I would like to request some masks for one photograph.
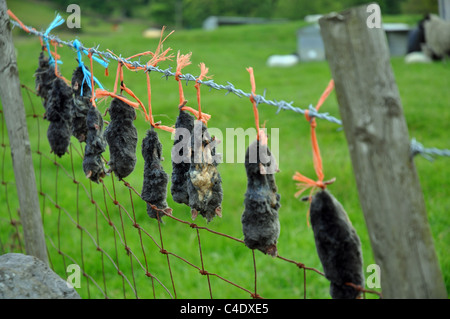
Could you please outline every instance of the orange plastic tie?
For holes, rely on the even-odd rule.
[[[184,111],[188,111],[192,113],[195,117],[205,123],[211,118],[211,115],[210,115],[206,113],[202,113],[200,117],[199,111],[196,110],[191,107],[187,106],[182,106],[180,109]]]
[[[122,82],[121,89],[123,90],[136,100],[138,104],[141,108],[143,110],[145,117],[145,118],[148,122],[149,120],[148,114],[144,105],[136,95],[128,88]]]
[[[323,174],[322,161],[321,157],[320,150],[317,139],[316,131],[315,129],[317,125],[315,119],[316,118],[310,118],[308,109],[305,112],[305,117],[310,124],[311,128],[310,130],[311,134],[311,141],[313,152],[313,161],[316,174],[318,178],[318,183],[323,181],[324,176]]]
[[[145,70],[145,68],[143,67],[138,66],[134,66],[130,63],[122,62],[125,67],[129,70]],[[126,60],[128,60],[139,56],[150,55],[154,56],[154,53],[151,51],[146,51],[134,55],[127,58]]]
[[[181,74],[181,69],[191,64],[190,58],[192,54],[193,53],[190,53],[183,55],[180,54],[180,51],[178,51],[177,58],[177,66],[175,76],[176,81],[178,81],[179,85],[179,87],[180,105],[184,103],[185,100],[184,95],[182,84],[179,77],[182,73]]]
[[[325,90],[322,94],[315,108],[316,108],[317,111],[319,111],[319,109],[328,97],[330,93],[331,93],[334,88],[334,81],[335,80],[331,79],[328,84]]]
[[[55,76],[63,80],[67,85],[71,85],[71,82],[63,76],[58,72],[57,64],[58,60],[60,57],[61,56],[57,54],[57,42],[53,41],[52,42],[53,46],[54,44],[55,49],[54,53],[51,54],[53,55],[55,62]]]
[[[99,98],[109,97],[116,98],[124,102],[134,108],[137,109],[140,107],[139,103],[133,102],[129,100],[123,96],[101,89],[96,89],[95,92],[96,97]]]
[[[303,175],[298,172],[296,172],[293,177],[293,180],[300,182],[296,184],[298,189],[299,187],[299,191],[295,193],[295,197],[297,198],[305,191],[310,188],[312,188],[308,197],[308,201],[311,203],[312,199],[312,195],[314,191],[317,187],[320,187],[322,183],[317,181],[315,181]],[[309,222],[310,208],[309,206],[306,218],[308,227],[310,226]]]
[[[163,49],[163,44],[170,35],[175,32],[174,30],[171,32],[163,39],[163,34],[165,30],[166,26],[163,26],[161,31],[160,40],[156,49],[154,55],[151,60],[147,63],[147,65],[151,65],[155,67],[156,67],[157,63],[167,60],[171,60],[174,56],[173,54],[166,56],[169,51],[173,49],[169,48],[165,50],[166,51],[161,52]]]
[[[146,72],[147,83],[148,107],[148,116],[151,126],[155,127],[154,121],[153,119],[151,103],[151,88],[150,77],[148,72]]]
[[[250,101],[252,102],[253,106],[253,110],[255,119],[255,123],[256,129],[258,133],[257,135],[257,139],[259,142],[260,138],[260,133],[261,131],[259,125],[259,114],[256,101],[254,98],[256,90],[256,86],[255,81],[253,68],[251,67],[247,68],[247,72],[248,71],[250,75],[251,89],[252,94],[250,97]]]
[[[30,29],[20,21],[10,9],[7,10],[8,15],[18,23],[25,32],[30,33]],[[44,45],[43,40],[41,36],[39,36],[40,43],[44,50],[46,50],[46,48]],[[35,27],[34,29],[33,27],[32,30],[36,31]]]
[[[262,145],[267,145],[268,141],[268,138],[263,129],[260,129],[259,131],[258,138],[259,136],[259,140],[261,144]]]
[[[117,70],[116,75],[114,86],[113,94],[117,92],[117,88],[118,80],[119,79],[122,67],[122,63],[120,62],[118,62]]]
[[[195,89],[196,87],[197,94],[198,110],[199,116],[198,114],[198,119],[201,119],[203,122],[201,107],[201,98],[200,85],[201,85],[199,81],[206,77],[206,78],[210,78],[210,76],[206,76],[209,70],[210,69],[206,67],[205,63],[201,62],[199,65],[201,71],[199,76],[196,80]]]
[[[317,182],[297,172],[294,174],[293,179],[299,182],[297,185],[299,191],[295,193],[295,197],[298,197],[305,191],[309,188],[311,189],[308,199],[311,204],[312,199],[312,195],[315,189],[318,188],[325,189],[327,184],[328,185],[335,181],[335,178],[324,182],[323,165],[317,138],[316,131],[316,126],[317,126],[315,118],[309,115],[309,110],[305,110],[304,114],[306,119],[310,123],[311,131],[311,141],[313,152],[313,160],[315,172],[317,177]],[[334,81],[330,79],[330,81],[326,88],[322,94],[315,108],[318,111],[329,95],[334,87]],[[308,208],[307,219],[308,225],[309,227],[309,220],[310,208]]]
[[[18,19],[12,11],[8,9],[7,12],[10,17],[16,21],[20,25],[22,29],[28,33],[30,33],[30,30]]]
[[[166,26],[163,26],[161,31],[160,40],[154,54],[152,52],[152,58],[147,62],[147,66],[152,65],[154,68],[160,62],[167,60],[172,60],[170,59],[174,56],[172,55],[167,56],[167,53],[172,49],[170,48],[166,49],[165,51],[161,52],[163,42],[175,31],[173,31],[163,39],[163,34]],[[146,72],[147,84],[148,106],[148,118],[150,123],[152,127],[157,127],[164,130],[171,130],[170,127],[155,124],[154,119],[152,114],[151,95],[151,83],[150,79],[149,72]]]
[[[151,51],[146,51],[144,52],[138,53],[127,58],[126,60],[127,60],[140,56],[146,55],[150,55],[154,56],[155,54]]]
[[[165,125],[160,125],[159,123],[155,123],[155,128],[160,129],[166,131],[170,133],[174,133],[175,132],[175,128],[173,127],[163,126]]]
[[[93,65],[92,52],[90,51],[89,50],[88,57],[90,61],[91,84],[92,94],[91,98],[91,102],[94,107],[96,107],[95,99],[94,82],[94,77],[93,73],[94,73],[93,69]]]

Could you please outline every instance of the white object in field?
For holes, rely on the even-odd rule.
[[[291,54],[289,55],[273,55],[268,58],[267,62],[267,66],[272,67],[288,67],[296,65],[299,61],[299,57],[295,54]]]
[[[156,28],[150,28],[145,30],[144,30],[142,34],[144,38],[151,38],[151,39],[155,38],[159,38],[161,35],[161,30]]]
[[[432,61],[427,55],[422,52],[411,52],[405,56],[405,63],[409,63],[407,64],[414,63],[429,63]]]

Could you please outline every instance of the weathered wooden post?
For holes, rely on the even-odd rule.
[[[41,214],[40,210],[33,165],[25,112],[22,96],[15,53],[7,8],[5,0],[0,0],[0,96],[8,132],[16,184],[20,208],[20,219],[23,226],[26,253],[35,256],[48,264],[48,259]]]
[[[381,21],[380,7],[376,4],[358,6],[340,13],[332,13],[323,17],[319,21],[327,58],[335,84],[336,93],[357,184],[360,202],[368,229],[376,263],[380,266],[382,295],[386,298],[447,298],[447,293],[435,251],[431,232],[427,219],[425,204],[419,180],[410,150],[410,140],[398,90],[390,63],[390,55]]]

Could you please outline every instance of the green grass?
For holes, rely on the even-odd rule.
[[[57,160],[67,171],[68,176],[50,161],[33,153],[38,188],[49,196],[40,198],[52,267],[65,279],[65,268],[73,261],[59,255],[57,247],[80,264],[110,298],[133,298],[133,293],[107,257],[96,250],[93,241],[97,242],[137,289],[139,298],[153,298],[152,283],[133,257],[132,266],[121,241],[125,241],[145,268],[145,262],[138,233],[124,210],[119,210],[103,192],[102,186],[89,183],[82,172],[79,143],[74,140],[71,154]],[[252,66],[255,71],[257,94],[267,89],[266,98],[293,101],[295,106],[306,108],[310,104],[315,104],[330,79],[330,71],[326,62],[302,63],[288,69],[268,68],[265,63],[270,54],[288,54],[296,51],[296,31],[304,22],[292,22],[283,24],[226,27],[210,32],[201,30],[177,31],[165,42],[176,52],[193,52],[191,65],[184,69],[183,73],[199,74],[199,62],[205,62],[216,83],[224,84],[228,81],[247,92],[251,91],[247,67]],[[280,172],[276,176],[282,206],[280,210],[281,233],[278,246],[280,255],[303,263],[307,266],[322,269],[315,248],[312,231],[306,224],[307,205],[294,198],[296,187],[291,175],[298,171],[309,177],[315,177],[311,155],[309,126],[301,115],[286,110],[277,115],[274,107],[260,105],[260,118],[267,128],[280,128]],[[410,135],[430,147],[449,148],[448,140],[450,66],[444,63],[406,65],[401,58],[392,58],[392,65],[400,92]],[[360,207],[356,186],[344,133],[334,124],[318,120],[317,132],[326,179],[336,177],[337,181],[329,188],[346,209],[361,239],[365,266],[374,263],[368,234]],[[449,226],[450,200],[448,190],[448,159],[440,158],[431,163],[418,156],[415,161],[420,178],[436,249],[448,291],[450,287]],[[78,37],[85,46],[97,46],[126,56],[156,48],[157,39],[144,39],[141,34],[147,25],[130,21],[125,22],[119,31],[112,32],[108,23],[82,16],[82,32],[76,34],[64,31],[64,25],[54,31],[65,41]],[[237,242],[200,230],[204,268],[251,290],[254,286],[253,258],[250,250]],[[194,223],[243,239],[240,220],[246,184],[244,165],[224,163],[218,166],[224,183],[223,217],[208,224],[200,217]],[[258,293],[267,298],[303,298],[303,272],[294,265],[256,253]],[[245,129],[255,125],[250,100],[202,87],[202,109],[213,116],[207,126],[221,129],[241,127]],[[9,223],[8,211],[17,220],[18,203],[8,146],[2,149],[2,180],[7,182],[7,192],[0,191],[0,242],[2,251],[16,251],[18,247],[12,247],[14,232]],[[165,223],[161,224],[164,248],[200,267],[197,233],[187,225],[165,218]],[[173,78],[166,80],[159,74],[152,74],[152,105],[155,119],[172,126],[177,117],[178,87]],[[178,298],[209,298],[207,277],[171,255],[170,262]],[[34,89],[34,74],[40,49],[38,40],[15,29],[14,36],[21,82]],[[134,208],[137,223],[160,244],[158,224],[147,217],[144,203],[134,194],[132,208],[128,189],[115,179],[114,183],[117,199],[132,217]],[[45,28],[54,16],[55,10],[26,1],[8,3],[13,12],[26,24]],[[173,294],[166,256],[161,254],[151,238],[142,235],[148,269]],[[28,117],[31,147],[53,160],[46,137],[47,122]],[[143,161],[140,155],[140,143],[149,125],[139,115],[135,123],[139,133],[136,170],[126,179],[139,193],[142,186]],[[307,298],[329,298],[327,280],[313,272],[306,272]],[[211,276],[213,298],[248,298],[250,294]],[[145,74],[125,71],[124,83],[146,102]],[[60,66],[62,74],[69,79],[76,64],[75,53],[66,47],[57,49],[64,63]],[[171,173],[170,153],[172,141],[169,133],[161,131],[159,135],[163,146],[165,171]],[[94,65],[94,72],[107,89],[112,89],[116,66],[112,63],[107,78],[99,65]],[[79,292],[83,298],[102,298],[101,292],[84,277]],[[23,90],[27,114],[44,112],[38,97],[29,98]],[[189,208],[173,202],[169,194],[168,202],[176,217],[190,221]],[[321,109],[339,118],[339,109],[333,93]],[[190,105],[196,107],[195,87],[191,83],[183,88]],[[155,281],[155,295],[159,298],[169,298],[165,288]],[[92,235],[92,239],[73,225],[65,211]],[[112,178],[106,177],[105,182],[113,197]],[[109,101],[97,103],[99,110],[104,113]],[[174,61],[162,63],[161,67],[176,66]],[[115,233],[107,221],[108,216],[117,228]],[[78,186],[71,181],[72,175],[82,183]],[[5,126],[3,128],[4,143],[8,144]],[[91,189],[97,207],[90,202]],[[63,210],[57,209],[50,199],[56,201]],[[412,21],[407,16],[400,21]]]

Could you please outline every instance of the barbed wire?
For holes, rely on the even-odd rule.
[[[186,81],[186,86],[190,82],[197,82],[212,89],[226,91],[225,95],[232,93],[240,98],[245,97],[249,98],[253,97],[257,104],[264,104],[273,106],[277,108],[276,115],[282,110],[287,110],[304,115],[306,111],[311,118],[318,118],[342,126],[342,121],[326,112],[318,113],[311,103],[306,110],[293,105],[293,101],[290,102],[266,99],[266,89],[262,95],[256,95],[235,87],[231,82],[227,81],[227,85],[215,83],[213,79],[203,80],[189,73],[185,74],[179,74],[180,79]],[[71,48],[77,51],[81,50],[85,53],[90,52],[101,56],[106,59],[114,60],[131,66],[136,70],[144,69],[147,72],[157,72],[163,74],[162,77],[168,78],[176,75],[171,66],[163,70],[157,66],[142,64],[138,61],[132,61],[121,56],[121,54],[115,55],[111,50],[107,51],[100,51],[99,46],[88,48],[82,45],[79,40],[66,41],[61,39],[57,36],[46,32],[37,31],[35,28],[21,24],[14,20],[10,20],[13,26],[16,26],[29,33],[44,39],[56,42]],[[446,149],[430,148],[426,148],[414,138],[410,142],[411,156],[420,155],[430,161],[434,161],[433,156],[437,156],[450,157],[450,150]],[[105,66],[104,61],[97,59],[97,61]]]
[[[433,156],[435,156],[450,157],[450,150],[448,149],[426,148],[419,142],[414,138],[412,138],[410,147],[411,147],[411,156],[420,155],[423,157],[432,162],[434,160]]]
[[[162,74],[162,77],[168,78],[176,75],[171,66],[163,70],[157,66],[141,64],[139,60],[132,61],[125,58],[120,54],[116,56],[112,53],[107,51],[100,51],[99,46],[88,48],[82,45],[78,40],[66,41],[59,38],[58,36],[38,31],[33,27],[22,25],[13,20],[10,20],[13,25],[18,27],[27,32],[43,39],[53,41],[71,48],[77,51],[81,50],[85,52],[91,52],[109,60],[114,60],[129,65],[137,70],[143,69],[147,72],[157,72]],[[180,80],[186,81],[186,86],[190,82],[197,82],[203,85],[207,86],[211,89],[227,91],[225,95],[232,93],[239,97],[245,97],[249,98],[253,96],[257,104],[265,104],[273,106],[277,108],[277,114],[282,110],[289,110],[297,113],[304,114],[306,110],[298,107],[293,106],[293,101],[289,102],[266,99],[265,94],[261,95],[255,95],[235,87],[231,82],[227,81],[227,85],[215,83],[213,79],[203,80],[189,73],[179,75]],[[342,122],[328,113],[318,113],[311,104],[308,109],[309,116],[325,120],[342,126]]]

